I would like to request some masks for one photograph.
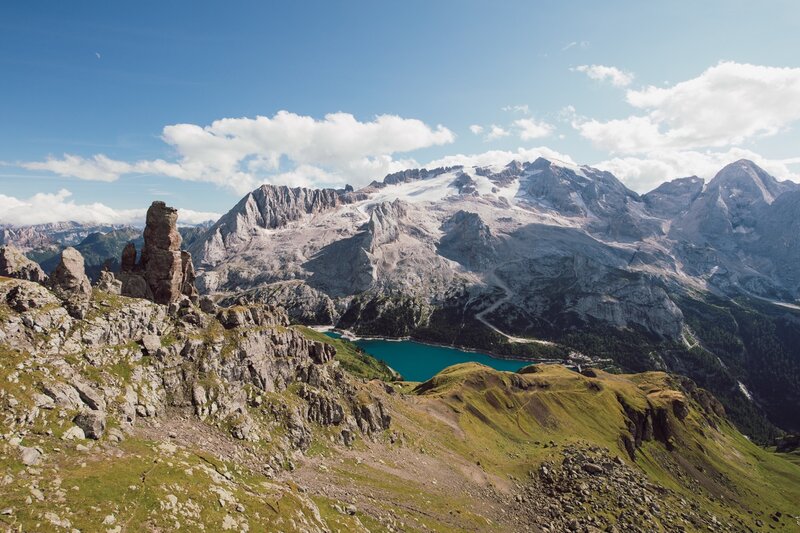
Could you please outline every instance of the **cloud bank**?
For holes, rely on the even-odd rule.
[[[606,121],[578,118],[572,123],[580,134],[598,147],[614,153],[640,153],[658,150],[677,150],[738,145],[755,138],[774,135],[800,118],[800,68],[780,68],[730,62],[724,62],[708,69],[697,77],[666,88],[651,86],[638,90],[627,90],[626,100],[631,106],[644,112],[621,119]]]
[[[79,204],[70,199],[71,192],[63,189],[55,193],[38,193],[29,198],[22,199],[0,194],[0,224],[8,224],[18,226],[53,223],[70,221],[87,224],[126,224],[143,225],[147,208],[133,209],[115,209],[101,203]],[[222,215],[212,212],[203,212],[178,208],[178,224],[192,225],[211,220],[216,220]]]
[[[69,154],[43,161],[21,163],[22,167],[31,170],[46,170],[66,177],[109,182],[131,174],[156,174],[189,181],[211,182],[243,194],[263,182],[280,184],[325,186],[346,181],[358,185],[366,183],[377,176],[416,165],[412,159],[394,159],[395,155],[433,146],[452,143],[456,137],[451,131],[440,125],[433,128],[419,120],[390,115],[379,115],[369,122],[361,122],[350,113],[330,113],[321,120],[284,111],[280,111],[272,117],[258,116],[254,118],[224,118],[206,126],[179,124],[165,126],[161,138],[178,155],[173,162],[161,159],[140,161],[132,163],[114,160],[102,154],[87,158]]]
[[[623,118],[602,121],[580,116],[571,108],[566,109],[574,129],[597,148],[609,152],[610,157],[595,165],[613,172],[636,190],[647,190],[668,179],[693,173],[707,178],[727,163],[740,158],[749,158],[779,178],[799,179],[790,166],[796,160],[770,160],[741,145],[782,132],[800,118],[800,68],[782,68],[739,63],[726,61],[709,68],[696,77],[667,87],[650,86],[626,90],[625,101],[638,112]]]

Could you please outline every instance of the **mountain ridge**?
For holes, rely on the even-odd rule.
[[[697,177],[682,178],[639,196],[610,173],[584,166],[562,165],[540,158],[532,162],[515,161],[501,167],[449,167],[402,171],[358,190],[328,189],[322,192],[265,185],[257,190],[269,192],[270,201],[259,206],[264,212],[285,213],[279,224],[260,225],[263,215],[250,212],[244,199],[224,217],[237,221],[236,244],[227,252],[224,240],[208,234],[192,246],[197,258],[213,249],[214,265],[198,261],[198,282],[204,292],[230,298],[237,294],[260,295],[270,304],[285,305],[295,321],[309,324],[324,316],[329,323],[368,335],[406,336],[519,355],[539,353],[531,343],[515,343],[513,339],[543,339],[603,357],[610,356],[585,335],[612,336],[619,364],[628,369],[667,368],[666,355],[692,334],[678,302],[710,294],[732,299],[744,295],[791,302],[800,295],[794,270],[770,266],[792,261],[778,243],[786,238],[756,239],[756,232],[786,224],[789,209],[771,208],[774,200],[798,187],[790,182],[778,182],[751,162],[737,161],[725,167],[707,185]],[[717,209],[714,195],[725,195],[726,205]],[[305,201],[317,194],[327,199],[323,204]],[[654,348],[637,356],[636,343]],[[752,183],[745,202],[741,199],[747,179]],[[390,328],[385,317],[396,317]]]

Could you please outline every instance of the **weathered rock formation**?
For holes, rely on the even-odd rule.
[[[259,229],[273,229],[282,227],[307,215],[321,212],[337,207],[343,202],[340,191],[325,189],[292,188],[265,184],[245,196],[229,213],[222,217],[192,249],[200,264],[214,265],[239,246],[248,242],[252,234]]]
[[[92,295],[91,282],[86,274],[83,256],[75,248],[69,247],[62,251],[61,260],[49,280],[49,284],[55,294],[63,300],[66,308],[71,316],[82,319],[85,315]]]
[[[190,253],[181,250],[181,237],[177,229],[177,209],[168,206],[163,202],[155,201],[148,210],[146,218],[146,226],[144,232],[144,244],[139,261],[136,261],[136,247],[131,241],[122,252],[120,276],[123,283],[122,294],[129,296],[148,299],[161,304],[167,304],[177,301],[183,294],[196,301],[198,294],[194,284],[195,276]]]
[[[122,286],[122,282],[111,272],[107,270],[103,270],[100,274],[99,278],[95,286],[97,289],[107,293],[117,295],[121,294]]]
[[[12,277],[14,278],[37,282],[43,282],[48,278],[39,265],[29,259],[19,250],[15,247],[10,245],[0,246],[0,276]]]
[[[139,418],[163,417],[172,408],[189,410],[202,420],[227,423],[234,438],[253,441],[270,439],[288,429],[286,442],[277,443],[287,455],[311,445],[312,423],[336,427],[340,443],[351,444],[356,435],[369,436],[389,428],[390,414],[379,398],[372,395],[370,387],[351,380],[335,359],[336,351],[332,345],[307,338],[300,330],[287,327],[288,318],[283,310],[262,305],[243,305],[219,310],[216,317],[205,313],[184,298],[179,305],[164,306],[140,299],[98,297],[93,303],[104,311],[96,316],[77,317],[68,315],[69,306],[45,287],[25,281],[14,280],[0,285],[0,302],[6,303],[13,312],[0,325],[0,348],[10,346],[27,351],[35,361],[51,360],[53,356],[75,355],[98,369],[119,365],[131,368],[130,385],[111,380],[99,384],[82,377],[79,369],[66,365],[43,382],[37,401],[45,408],[75,412],[67,438],[101,439],[111,425],[129,430]],[[299,403],[270,403],[269,393],[283,393],[294,383],[300,384]],[[148,365],[139,364],[145,355],[151,359]],[[74,263],[67,251],[66,268]]]

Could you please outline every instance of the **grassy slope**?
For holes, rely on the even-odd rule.
[[[335,339],[313,329],[302,326],[294,326],[310,339],[326,343],[335,347],[337,353],[336,358],[345,370],[356,376],[368,379],[377,379],[388,381],[396,379],[395,373],[383,362],[369,355],[354,344],[344,339]]]
[[[385,397],[393,416],[391,432],[403,435],[397,446],[389,446],[389,435],[381,435],[375,444],[359,441],[351,451],[330,444],[326,428],[315,428],[315,441],[308,460],[324,459],[331,466],[314,477],[367,494],[380,513],[396,515],[411,530],[459,531],[468,528],[504,530],[505,525],[487,520],[494,510],[466,480],[485,479],[492,486],[503,488],[511,477],[523,478],[543,461],[557,459],[562,446],[571,443],[602,445],[630,462],[620,443],[620,435],[627,431],[626,417],[618,398],[634,409],[665,405],[676,397],[665,374],[654,372],[632,376],[599,373],[597,378],[586,377],[559,366],[540,366],[538,372],[521,376],[500,372],[473,363],[446,369],[414,393],[407,384],[395,388],[407,392]],[[23,468],[7,430],[0,428],[0,470],[11,478],[0,478],[1,508],[14,507],[14,516],[0,515],[0,523],[36,530],[53,530],[44,513],[52,511],[83,531],[98,530],[108,515],[150,525],[152,529],[171,530],[176,519],[186,528],[202,522],[219,531],[224,520],[247,519],[251,531],[296,530],[307,524],[342,530],[380,529],[369,514],[343,515],[332,506],[341,499],[320,491],[306,494],[296,488],[289,473],[286,482],[271,482],[248,466],[221,462],[192,443],[173,449],[156,440],[134,436],[119,445],[108,442],[82,443],[86,448],[59,439],[73,413],[60,420],[55,411],[48,411],[21,443],[26,446],[39,446],[46,453],[43,466]],[[750,443],[723,419],[708,417],[694,401],[684,422],[673,421],[673,452],[657,441],[645,442],[634,461],[652,480],[722,516],[732,513],[747,521],[750,512],[765,519],[774,510],[800,515],[800,467],[794,454],[772,454]],[[6,349],[0,352],[0,388],[25,403],[46,377],[38,368],[17,372],[15,367],[26,360],[25,354]],[[342,340],[331,339],[313,330],[304,330],[308,336],[335,345],[342,365],[360,377],[388,379],[388,369]],[[95,372],[107,372],[124,381],[131,369],[119,364],[102,370],[82,364],[76,365],[90,379]],[[290,390],[274,400],[299,401]],[[459,481],[454,490],[444,490],[451,480]],[[118,302],[100,299],[102,304],[113,308]],[[222,498],[214,485],[232,494]],[[311,500],[319,506],[319,517],[311,505]],[[445,481],[433,483],[434,473]],[[522,378],[527,388],[518,387]]]
[[[455,438],[448,430],[440,431],[434,442],[480,462],[483,467],[499,475],[517,474],[527,471],[540,462],[555,457],[554,448],[539,445],[552,440],[559,445],[583,442],[607,447],[629,461],[620,443],[620,435],[626,432],[626,418],[617,397],[622,395],[628,404],[639,408],[665,401],[656,391],[665,389],[667,375],[654,372],[632,376],[616,376],[602,373],[599,380],[585,377],[560,366],[542,366],[543,372],[529,376],[529,381],[538,386],[532,391],[514,391],[507,375],[473,363],[448,368],[430,381],[433,387],[425,392],[425,396],[433,396],[447,403],[458,416],[458,423],[467,436],[463,439]],[[698,499],[708,511],[722,513],[731,511],[746,520],[748,510],[765,515],[777,510],[797,514],[800,510],[800,467],[751,443],[725,420],[716,420],[717,429],[709,423],[694,404],[684,423],[673,421],[675,449],[670,453],[660,441],[645,442],[637,454],[636,463],[655,481],[690,499]],[[693,473],[701,483],[694,483],[689,478]],[[601,390],[588,386],[599,381]]]

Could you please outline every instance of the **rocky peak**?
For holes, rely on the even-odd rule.
[[[136,262],[136,251],[134,243],[127,244],[122,255],[120,276],[123,282],[122,293],[129,296],[145,298],[161,304],[168,304],[176,301],[183,295],[196,299],[198,294],[194,284],[195,276],[190,253],[181,250],[181,236],[177,229],[177,209],[166,206],[165,202],[154,201],[148,210],[144,235],[144,245],[139,262]]]
[[[771,204],[782,192],[798,188],[790,182],[780,182],[750,160],[742,159],[728,165],[718,172],[708,185],[708,192],[718,195],[728,205],[733,204],[737,205],[761,203]]]
[[[234,253],[250,241],[254,233],[261,229],[274,229],[282,227],[305,216],[336,208],[347,200],[342,195],[353,194],[331,189],[311,189],[298,187],[294,188],[265,184],[246,195],[207,232],[204,237],[197,240],[190,249],[200,265],[213,266],[217,264],[229,253]]]
[[[508,185],[518,178],[523,173],[524,169],[523,164],[516,160],[513,160],[504,167],[504,169],[499,172],[494,172],[490,167],[479,167],[474,170],[477,175],[487,177],[499,186],[504,187]]]
[[[579,167],[555,164],[544,158],[539,158],[533,162],[525,165],[525,181],[522,186],[530,200],[568,216],[579,216],[598,219],[616,218],[628,210],[628,202],[640,200],[638,195],[629,189],[611,173],[585,166]]]
[[[445,233],[437,247],[439,253],[446,258],[456,261],[473,270],[482,270],[490,265],[496,254],[496,239],[488,225],[481,218],[477,213],[460,210],[444,222],[442,229]]]
[[[0,276],[12,277],[14,278],[37,282],[42,282],[46,281],[47,277],[39,265],[29,259],[18,249],[10,244],[5,246],[0,246]]]
[[[690,205],[702,192],[704,185],[704,180],[696,176],[690,176],[663,183],[653,190],[644,195],[643,199],[650,212],[657,216],[670,219],[687,210]]]
[[[49,284],[55,294],[63,300],[66,308],[71,315],[77,318],[83,318],[87,312],[92,293],[91,283],[85,271],[84,258],[75,248],[69,247],[63,250],[61,254],[61,260],[49,279]]]
[[[371,252],[381,246],[397,240],[401,232],[400,227],[402,221],[407,213],[407,207],[405,203],[398,199],[393,202],[382,202],[378,204],[373,208],[367,227],[367,245],[365,248]]]
[[[390,185],[420,180],[431,179],[442,174],[462,168],[461,166],[457,166],[453,167],[440,167],[432,169],[409,169],[390,174],[385,177],[383,181],[383,185]]]
[[[708,184],[706,188],[691,205],[685,214],[675,221],[672,233],[679,238],[698,243],[712,244],[720,250],[734,250],[738,241],[749,238],[758,221],[768,207],[778,197],[785,192],[798,189],[797,185],[791,182],[780,182],[749,160],[739,160],[724,167]]]

